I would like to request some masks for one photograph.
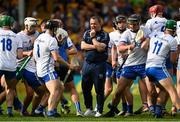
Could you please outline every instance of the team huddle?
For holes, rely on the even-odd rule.
[[[173,116],[180,113],[180,59],[178,59],[179,54],[180,34],[180,15],[178,15],[172,20],[168,20],[163,17],[164,8],[160,5],[155,5],[149,8],[150,19],[143,25],[141,25],[141,17],[136,14],[131,15],[128,17],[121,15],[116,16],[113,21],[113,27],[114,31],[109,33],[105,32],[102,28],[102,22],[100,16],[92,16],[89,22],[90,28],[84,32],[81,43],[81,49],[84,53],[84,58],[82,70],[79,62],[74,63],[68,59],[69,55],[77,55],[77,50],[67,33],[63,28],[63,24],[61,20],[57,19],[43,20],[41,23],[41,32],[37,32],[38,20],[32,17],[26,17],[24,20],[24,29],[17,34],[13,32],[11,28],[14,21],[11,16],[5,15],[0,15],[0,38],[1,42],[0,49],[0,69],[1,83],[0,104],[7,100],[7,112],[8,116],[13,116],[13,105],[15,110],[20,110],[20,114],[24,116],[37,116],[58,117],[62,116],[58,112],[57,107],[60,102],[63,111],[69,114],[70,110],[68,106],[71,103],[64,97],[63,92],[68,90],[71,94],[71,98],[76,108],[76,115],[81,117],[88,116],[100,117],[129,116],[140,114],[144,112],[148,112],[156,118],[162,118],[166,113],[166,104],[169,96],[172,102],[172,108],[171,113]],[[82,80],[82,89],[86,110],[84,113],[81,109],[79,97],[73,81],[73,72],[81,70]],[[136,111],[133,111],[133,96],[130,89],[134,81],[137,77],[142,104],[142,107]],[[19,100],[16,90],[16,84],[21,81],[25,84],[26,94],[22,105]],[[113,88],[113,82],[116,82],[116,88],[112,98],[108,105],[109,111],[103,114],[104,106],[104,102],[111,93]],[[175,88],[171,77],[173,73],[173,65],[177,65],[177,84]],[[96,105],[93,109],[93,97],[91,93],[94,84],[96,95]],[[122,110],[120,111],[117,106],[122,99]],[[32,108],[30,113],[27,109],[32,101]],[[0,109],[0,114],[3,114],[2,109]]]

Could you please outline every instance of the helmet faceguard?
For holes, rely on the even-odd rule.
[[[26,17],[24,20],[24,24],[26,28],[28,31],[32,31],[33,30],[34,31],[32,28],[36,27],[38,24],[38,20],[32,17]]]

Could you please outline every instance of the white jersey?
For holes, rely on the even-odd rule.
[[[16,71],[17,65],[17,61],[16,63],[17,57],[17,50],[18,48],[22,48],[22,40],[18,37],[19,36],[10,30],[6,30],[0,29],[0,42],[1,40],[0,45],[0,70],[11,71]]]
[[[164,34],[163,32],[160,32],[155,35],[157,36],[152,37],[150,41],[148,53],[146,65],[146,68],[151,67],[165,67],[166,59],[170,51],[176,51],[177,49],[177,43],[175,39],[175,38],[168,34]]]
[[[121,55],[118,50],[120,49],[118,49],[120,40],[122,33],[121,33],[117,30],[109,33],[110,40],[109,45],[111,45],[112,48],[112,45],[116,46],[117,50],[118,58],[118,64],[121,65],[123,61],[123,59]]]
[[[56,50],[58,50],[58,47],[57,40],[49,34],[47,33],[43,33],[35,40],[34,44],[33,55],[36,62],[36,66],[37,72],[38,77],[42,77],[48,74],[53,72],[54,70],[55,72],[54,67],[54,60],[51,56],[51,51]]]
[[[32,39],[36,39],[38,37],[39,33],[39,32],[36,31],[34,34],[29,36],[30,35],[28,35],[23,31],[22,31],[18,33],[19,37],[22,39],[23,43],[23,51],[29,51],[33,49],[33,42],[34,40]],[[31,72],[36,72],[36,68],[34,58],[32,57],[25,67],[25,69]],[[22,63],[20,62],[24,59],[20,60],[18,60],[19,66],[19,68]]]
[[[124,65],[124,67],[127,66],[133,66],[143,64],[147,61],[146,60],[147,54],[146,53],[142,48],[136,47],[135,47],[129,55],[127,60],[126,61]],[[136,33],[133,32],[129,29],[127,29],[122,35],[120,41],[120,45],[123,44],[129,45],[133,43],[134,43],[135,38],[136,34]],[[141,26],[140,29],[143,30],[144,34],[144,38],[149,38],[150,31],[148,30],[150,29],[148,29],[143,26]]]
[[[145,27],[146,27],[150,29],[152,33],[161,32],[163,32],[165,28],[165,25],[167,21],[167,19],[163,17],[157,17],[150,19],[146,22]]]

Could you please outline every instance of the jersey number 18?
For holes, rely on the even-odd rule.
[[[3,38],[1,41],[2,45],[2,50],[4,51],[8,50],[6,51],[11,51],[12,47],[12,40],[8,38],[8,39]]]

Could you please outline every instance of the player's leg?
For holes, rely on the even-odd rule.
[[[57,80],[57,73],[55,72],[51,72],[53,73],[50,73],[43,77],[43,78],[45,82],[45,84],[50,94],[48,101],[48,109],[47,116],[52,117],[52,116],[55,117],[57,116],[58,118],[59,114],[57,112],[57,106],[59,102],[60,98],[62,95],[64,88],[62,84],[61,85],[60,81]]]
[[[65,90],[66,88],[69,92],[70,91],[71,94],[71,98],[75,106],[76,110],[76,115],[79,116],[83,116],[83,112],[82,114],[79,98],[79,96],[75,87],[73,80],[71,78],[71,81],[66,83],[65,83],[64,87],[65,85]]]
[[[3,71],[5,75],[4,76],[5,79],[4,80],[6,81],[6,85],[5,90],[6,88],[6,94],[7,108],[7,112],[8,116],[13,116],[12,112],[12,108],[15,94],[15,89],[17,82],[16,76],[16,72],[13,72]]]
[[[32,106],[31,115],[35,115],[36,114],[35,111],[38,107],[40,104],[40,107],[43,107],[41,108],[40,109],[37,113],[37,114],[40,113],[39,115],[43,116],[44,108],[45,110],[46,105],[42,106],[44,105],[41,105],[41,101],[45,99],[46,98],[42,98],[46,95],[44,94],[49,94],[46,92],[48,92],[44,84],[41,85],[41,86],[34,88],[34,90],[36,94],[35,93],[34,98],[32,102]],[[47,100],[49,97],[48,95]]]
[[[117,87],[112,99],[111,107],[109,112],[108,112],[103,116],[107,117],[111,117],[115,116],[115,109],[118,105],[120,101],[121,95],[122,97],[123,92],[129,84],[131,80],[132,79],[128,79],[123,76],[119,78],[117,82]]]
[[[28,116],[29,114],[27,111],[28,106],[31,104],[34,94],[34,90],[28,85],[26,81],[23,81],[25,86],[26,94],[26,95],[23,102],[23,107],[21,111],[21,114],[24,116]]]
[[[123,95],[125,98],[126,106],[127,104],[126,109],[125,116],[129,116],[133,115],[133,96],[130,90],[131,87],[133,83],[133,81],[130,81],[130,82],[127,87],[126,86],[124,93],[123,91]],[[123,103],[123,100],[122,101]]]
[[[140,80],[138,82],[140,95],[141,97],[142,105],[138,110],[133,113],[138,114],[142,114],[140,113],[144,112],[148,111],[147,96],[147,91],[148,93],[147,89],[146,84],[144,81]]]

